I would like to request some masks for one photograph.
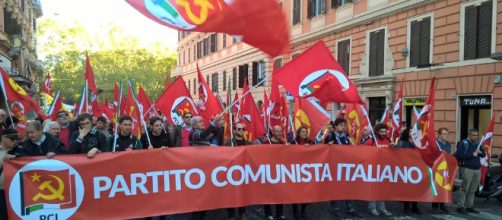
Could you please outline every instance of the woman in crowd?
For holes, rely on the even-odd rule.
[[[290,144],[301,145],[309,145],[314,144],[314,142],[308,138],[309,134],[307,128],[300,126],[296,131],[296,137],[292,142],[291,140]],[[292,205],[293,209],[293,214],[295,219],[306,219],[307,217],[307,206],[306,202],[301,204],[294,204]]]
[[[43,130],[43,132],[57,139],[59,139],[60,127],[58,123],[54,121],[46,121]]]
[[[409,128],[405,128],[407,129],[404,129],[400,136],[396,145],[396,148],[404,148],[411,149],[415,148],[415,146],[411,138],[411,129]],[[418,203],[416,202],[405,201],[403,202],[404,206],[404,213],[408,215],[413,213],[419,215],[423,214],[422,213],[418,207]]]

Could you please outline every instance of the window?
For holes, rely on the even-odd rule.
[[[196,78],[194,78],[193,81],[193,86],[194,84],[193,91],[194,96],[196,93],[196,89],[197,91],[196,87],[197,89]]]
[[[193,47],[193,60],[196,60],[196,52],[197,54],[196,49],[196,44],[194,44]]]
[[[299,53],[295,53],[291,55],[291,59],[293,60],[295,58],[299,55]]]
[[[369,58],[369,76],[380,76],[384,74],[384,46],[385,40],[384,42],[385,34],[385,29],[381,29],[370,33]]]
[[[226,48],[226,35],[224,32],[222,35],[222,48]]]
[[[261,82],[265,77],[265,62],[263,61],[259,61],[257,62],[253,62],[252,65],[252,85],[254,86]],[[264,83],[263,82],[259,85],[262,86],[263,86]]]
[[[206,82],[209,86],[210,83],[210,80],[209,75],[206,75]]]
[[[247,82],[248,84],[248,64],[243,64],[245,65],[239,65],[239,88],[243,88],[244,82]]]
[[[297,24],[301,22],[301,0],[293,0],[293,2],[292,23],[293,25]]]
[[[192,90],[191,89],[191,82],[192,81],[188,80],[188,91]],[[194,84],[194,86],[195,86],[195,85]]]
[[[209,55],[209,38],[207,38],[203,40],[203,56],[205,56]]]
[[[189,49],[191,48],[187,49],[188,53],[187,60],[188,64],[190,61],[191,53],[191,49]]]
[[[431,40],[431,17],[425,17],[427,18],[422,18],[410,22],[410,56],[409,60],[410,64],[409,67],[418,67],[418,68],[430,66],[430,58],[431,46],[430,48]]]
[[[464,39],[464,60],[467,60],[480,58],[489,57],[491,53],[492,23],[492,8],[493,4],[492,1],[486,1],[481,3],[465,7]]]
[[[198,42],[197,43],[197,59],[203,58],[202,57],[202,50],[203,52],[202,43],[204,42],[200,41]]]
[[[210,53],[213,53],[217,51],[217,42],[218,40],[217,33],[215,33],[210,36]]]
[[[236,90],[237,86],[237,68],[234,67],[232,70],[232,86],[233,90]]]
[[[283,62],[282,58],[278,58],[274,60],[274,71],[276,71],[282,67],[282,60]]]
[[[337,8],[348,3],[350,3],[353,1],[351,0],[331,0],[331,8]]]
[[[234,45],[237,41],[236,37],[232,37],[232,42]]]
[[[223,71],[223,87],[222,85],[223,91],[226,91],[227,85],[227,76],[226,71]]]
[[[345,75],[349,75],[350,71],[350,39],[346,39],[348,40],[339,41],[337,44],[337,60],[340,65],[344,71]]]
[[[308,0],[308,13],[307,17],[310,18],[320,15],[325,13],[325,7],[326,1],[324,0]]]
[[[369,105],[369,112],[368,110],[370,120],[373,125],[375,125],[377,120],[380,120],[385,110],[386,106],[386,98],[384,97],[370,97],[369,99],[368,97]]]
[[[217,93],[218,91],[218,73],[213,73],[211,79],[212,77],[211,83],[212,91]]]

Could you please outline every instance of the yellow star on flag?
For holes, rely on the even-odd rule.
[[[39,182],[40,181],[40,177],[42,177],[36,173],[35,173],[30,177],[32,178],[32,182],[36,182],[35,181]]]

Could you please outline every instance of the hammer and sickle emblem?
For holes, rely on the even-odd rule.
[[[187,15],[191,21],[197,25],[199,25],[205,22],[207,18],[209,9],[214,9],[214,8],[213,4],[208,1],[210,0],[194,0],[194,5],[199,7],[200,11],[198,16],[194,14],[191,8],[191,2],[190,4],[188,0],[176,0],[176,3],[184,8]]]
[[[14,79],[10,78],[9,77],[8,81],[11,87],[14,91],[20,95],[24,95],[23,96],[27,95],[26,91],[15,82]]]
[[[38,201],[39,199],[50,200],[58,199],[60,200],[64,200],[64,194],[63,196],[64,188],[64,184],[61,178],[58,177],[53,175],[48,175],[53,178],[57,181],[58,185],[57,189],[52,186],[51,183],[52,181],[49,180],[45,181],[38,187],[40,191],[42,191],[46,189],[52,193],[53,194],[48,195],[40,193],[40,192],[36,194],[33,198],[33,201]]]

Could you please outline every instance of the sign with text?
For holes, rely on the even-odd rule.
[[[392,149],[363,146],[318,145],[313,146],[254,145],[246,147],[195,147],[143,150],[99,154],[90,160],[84,155],[64,155],[49,159],[39,157],[10,160],[4,163],[6,188],[9,204],[9,214],[10,218],[35,219],[127,219],[195,211],[263,204],[307,203],[334,200],[375,200],[451,202],[451,190],[457,167],[456,159],[444,153],[431,168],[421,160],[420,153],[412,149]]]

